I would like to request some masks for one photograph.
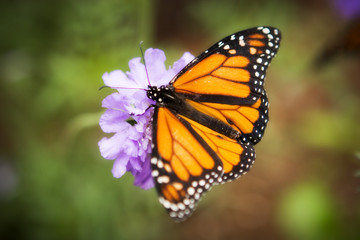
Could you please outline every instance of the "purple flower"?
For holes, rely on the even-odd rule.
[[[154,184],[150,173],[151,135],[152,130],[151,123],[151,117],[153,113],[153,108],[148,107],[156,103],[148,98],[147,99],[146,90],[149,85],[144,65],[141,62],[141,58],[135,58],[129,61],[130,72],[125,73],[120,70],[116,70],[103,75],[103,79],[106,86],[118,90],[103,100],[102,105],[106,110],[100,119],[99,125],[105,133],[114,133],[113,137],[101,139],[98,144],[100,149],[101,154],[105,159],[114,160],[112,171],[114,177],[119,178],[127,171],[131,172],[135,176],[134,184],[145,189],[153,188]],[[194,58],[191,54],[186,52],[179,60],[174,63],[173,67],[166,68],[164,63],[166,58],[162,50],[149,48],[145,52],[145,60],[147,67],[150,84],[156,86],[165,85],[189,62]]]
[[[337,10],[340,15],[345,19],[355,19],[360,17],[360,1],[358,0],[332,0],[334,6]]]

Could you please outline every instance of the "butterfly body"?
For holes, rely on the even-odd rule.
[[[159,87],[149,86],[147,92],[148,97],[156,101],[153,119],[153,138],[151,164],[152,173],[159,196],[159,200],[172,218],[178,221],[184,220],[191,215],[199,198],[214,185],[231,181],[246,173],[252,165],[255,159],[254,145],[261,140],[268,121],[268,101],[264,86],[265,73],[268,66],[279,46],[280,34],[277,29],[269,27],[259,27],[232,34],[215,44],[191,62],[173,78],[168,85]]]

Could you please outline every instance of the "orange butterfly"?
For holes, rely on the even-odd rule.
[[[178,221],[184,220],[191,215],[200,197],[214,185],[227,182],[235,179],[249,171],[255,159],[255,151],[253,146],[262,139],[268,120],[268,100],[264,87],[265,71],[279,48],[280,33],[278,29],[270,27],[258,27],[232,34],[218,42],[192,61],[174,77],[168,85],[159,87],[149,86],[146,96],[156,101],[155,109],[153,117],[153,139],[151,163],[153,177],[159,196],[159,200],[172,218]]]

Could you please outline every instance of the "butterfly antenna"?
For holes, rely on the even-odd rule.
[[[145,68],[147,79],[149,86],[151,86],[151,85],[148,73],[147,66],[145,61],[144,54],[142,48],[142,46],[141,46],[143,42],[142,40],[139,45],[139,46],[141,53]]]

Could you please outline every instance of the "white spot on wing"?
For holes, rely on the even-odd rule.
[[[270,33],[270,30],[267,28],[265,28],[262,30],[264,34],[266,34]]]
[[[152,173],[152,177],[157,177],[159,174],[158,170],[153,170]]]
[[[244,46],[245,46],[244,36],[242,34],[239,38],[239,45],[243,47]]]
[[[170,179],[168,176],[161,176],[157,178],[157,180],[159,184],[164,183],[168,183]]]
[[[193,195],[195,193],[195,189],[193,187],[189,187],[187,190],[187,191],[189,195]]]
[[[159,168],[163,168],[163,163],[160,159],[157,163],[157,167]]]

